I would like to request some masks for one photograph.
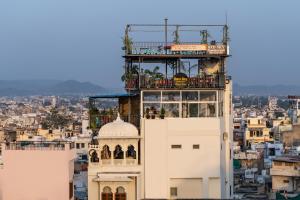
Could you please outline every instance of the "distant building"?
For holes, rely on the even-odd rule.
[[[282,157],[274,158],[273,161],[272,167],[270,171],[270,175],[272,176],[272,188],[273,192],[285,191],[291,193],[300,193],[300,159],[297,155],[297,157],[287,156]]]
[[[255,118],[248,118],[247,121],[247,127],[245,131],[245,145],[250,148],[251,144],[254,144],[266,142],[270,142],[274,141],[273,134],[270,130],[270,128],[267,128],[266,123],[266,121],[262,118],[257,118],[259,117]]]

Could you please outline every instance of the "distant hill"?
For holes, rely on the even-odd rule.
[[[233,94],[236,95],[241,96],[248,95],[267,96],[281,96],[296,95],[300,95],[300,86],[296,85],[274,85],[270,86],[264,85],[257,85],[243,86],[238,84],[234,84],[233,87]]]
[[[55,80],[17,80],[15,81],[11,80],[5,81],[7,80],[0,80],[0,96],[17,96],[40,95],[84,95],[97,94],[106,93],[107,90],[100,86],[93,84],[89,82],[81,82],[74,80],[61,81]]]

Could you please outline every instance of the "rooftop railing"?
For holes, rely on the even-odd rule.
[[[114,115],[106,114],[93,114],[90,116],[91,118],[92,127],[99,128],[100,128],[106,124],[115,121],[117,117],[117,115],[113,114]],[[134,115],[130,114],[132,115],[121,115],[120,117],[123,121],[132,123],[133,124],[137,127],[139,127],[140,123],[140,116],[138,115]]]
[[[134,42],[131,46],[126,52],[126,55],[225,55],[227,54],[227,50],[226,46],[222,43],[217,43],[215,42],[211,44],[202,44],[199,42],[186,42],[177,44],[173,43],[155,42]],[[172,48],[175,44],[178,47],[177,50]]]
[[[74,142],[70,142],[60,141],[56,142],[52,141],[18,141],[20,142],[15,142],[5,143],[5,150],[63,150],[74,149],[75,145],[74,146]]]

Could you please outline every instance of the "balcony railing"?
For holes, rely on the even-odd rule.
[[[5,146],[5,150],[61,150],[74,149],[74,146],[75,148],[74,142],[67,142],[61,141],[57,142],[41,141],[19,141],[21,142],[16,142],[6,143]]]
[[[141,76],[140,79],[137,77],[130,79],[125,81],[125,88],[127,89],[136,90],[140,88],[141,89],[156,89],[171,88],[169,89],[176,88],[192,88],[190,89],[197,88],[224,88],[225,84],[225,75],[221,74],[217,74],[219,75],[213,75],[202,77],[195,77],[187,78],[187,81],[185,85],[178,86],[174,80],[173,78],[155,80],[144,77],[146,76]]]
[[[167,44],[163,42],[134,42],[126,53],[126,55],[198,55],[213,54],[226,55],[227,51],[226,46],[222,44],[224,43],[201,44],[200,42],[186,42],[178,44],[176,44],[168,42]],[[194,50],[190,49],[172,50],[172,45],[187,45],[191,46],[191,45],[195,48]],[[204,47],[204,49],[199,48],[200,46]]]
[[[296,169],[282,168],[284,169],[278,168],[273,167],[273,168],[270,169],[270,174],[274,176],[276,175],[281,176],[289,176],[300,177],[300,170]]]
[[[114,121],[117,117],[117,115],[103,114],[93,114],[90,116],[91,120],[92,126],[98,128],[98,129],[105,125],[106,124]],[[139,127],[140,123],[140,116],[138,115],[122,115],[121,118],[123,121],[132,123],[133,124],[137,127]]]

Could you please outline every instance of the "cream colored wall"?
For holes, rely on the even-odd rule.
[[[277,190],[282,190],[293,191],[293,182],[291,177],[281,176],[272,176],[272,189],[276,191]],[[289,183],[284,183],[284,180],[289,180]]]
[[[101,200],[101,194],[103,190],[103,188],[107,186],[111,188],[113,194],[115,194],[117,188],[121,186],[122,187],[125,189],[127,200],[135,200],[136,198],[135,184],[135,180],[134,180],[130,182],[95,182],[91,180],[95,177],[89,176],[88,179],[88,199],[91,200]]]
[[[73,178],[73,160],[75,157],[75,149],[71,150],[3,150],[3,156],[4,166],[2,170],[0,169],[1,188],[3,193],[3,200],[56,200],[69,200],[69,183]]]
[[[170,187],[175,187],[179,190],[176,192],[178,192],[177,196],[173,198],[181,199],[179,198],[188,198],[195,199],[202,198],[203,196],[203,180],[200,178],[192,178],[194,179],[186,178],[173,178],[171,179],[170,180]]]
[[[224,132],[221,118],[168,118],[170,119],[158,120],[150,120],[144,119],[145,149],[145,198],[170,198],[170,184],[169,180],[172,178],[203,178],[203,198],[208,198],[208,181],[210,177],[220,177],[221,170],[220,155],[221,157],[220,142],[220,138],[223,132]],[[182,144],[182,149],[172,149],[171,144]],[[200,149],[193,149],[193,144],[200,144]],[[215,190],[215,193],[219,194],[222,192]]]

